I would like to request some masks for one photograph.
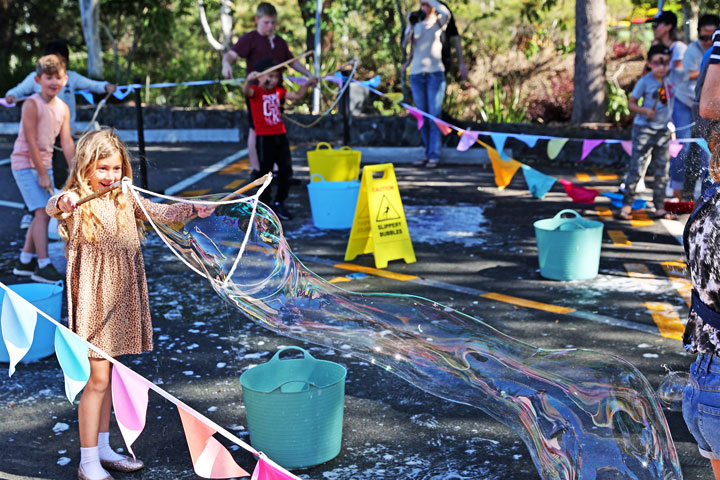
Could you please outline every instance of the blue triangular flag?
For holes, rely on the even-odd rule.
[[[539,137],[535,135],[530,135],[523,134],[519,135],[516,135],[515,138],[524,142],[529,148],[533,148],[537,143]]]
[[[5,289],[0,319],[0,327],[2,332],[2,336],[9,356],[9,377],[14,373],[16,365],[28,352],[33,342],[34,332],[37,321],[37,312],[34,306],[29,302],[16,293],[9,289]]]
[[[81,95],[90,105],[94,105],[94,99],[92,93],[86,90],[81,90],[74,92],[77,94]]]
[[[65,391],[67,397],[72,404],[77,394],[83,389],[89,379],[90,371],[90,365],[88,357],[89,343],[65,327],[61,326],[56,328],[55,337],[55,349],[57,358],[65,377]]]
[[[698,138],[697,143],[708,155],[712,155],[707,142],[705,139],[699,139]]]
[[[537,198],[542,199],[552,187],[556,181],[556,177],[549,176],[538,171],[527,165],[523,164],[522,167],[523,173],[530,193]]]
[[[494,143],[496,149],[499,153],[501,158],[506,161],[511,160],[503,151],[504,147],[508,134],[502,133],[490,133],[490,136]]]

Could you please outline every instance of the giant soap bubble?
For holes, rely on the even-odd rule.
[[[682,479],[679,461],[663,411],[650,384],[635,367],[618,357],[587,350],[571,349],[545,350],[511,338],[479,320],[425,298],[409,295],[352,293],[330,284],[305,267],[293,254],[285,241],[279,219],[256,196],[218,203],[211,217],[190,219],[183,223],[163,223],[161,219],[151,219],[159,235],[189,268],[208,279],[218,295],[264,327],[282,335],[346,351],[390,371],[428,393],[452,401],[477,407],[514,430],[524,440],[542,479]],[[200,197],[192,201],[215,201],[220,197]],[[165,196],[155,201],[188,201]],[[132,186],[130,192],[137,196],[139,189]]]

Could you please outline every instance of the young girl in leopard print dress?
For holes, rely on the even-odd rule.
[[[69,328],[112,357],[152,350],[152,330],[144,265],[140,245],[140,235],[137,222],[146,219],[135,198],[119,189],[78,206],[79,199],[109,186],[125,177],[132,178],[129,152],[113,130],[105,129],[86,134],[79,140],[69,178],[62,192],[49,200],[46,209],[49,215],[59,218],[60,235],[67,241],[67,286]],[[121,471],[134,471],[143,468],[142,461],[117,454],[109,445],[108,433],[111,410],[111,363],[90,350],[88,354],[91,368],[90,378],[83,392],[78,409],[81,457],[78,475],[79,479],[104,480],[112,478],[105,469]],[[143,205],[150,214],[169,221],[184,219],[196,213],[201,217],[209,215],[211,211],[193,204],[158,205],[143,199]]]

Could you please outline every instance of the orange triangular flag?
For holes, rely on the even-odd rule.
[[[444,135],[448,135],[452,130],[452,129],[449,124],[441,120],[437,119],[434,120],[436,125]]]
[[[215,430],[205,424],[189,411],[178,405],[178,411],[180,415],[195,471],[201,477],[215,479],[225,479],[237,477],[250,476],[250,474],[244,470],[236,463],[227,449],[213,437]]]
[[[501,190],[509,185],[513,177],[522,164],[515,160],[511,159],[507,161],[502,160],[497,150],[488,146],[486,146],[494,172],[496,185]]]

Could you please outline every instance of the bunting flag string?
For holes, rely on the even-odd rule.
[[[556,138],[548,141],[547,150],[548,157],[553,160],[557,157],[562,149],[569,139],[567,138]]]
[[[544,197],[550,190],[557,180],[555,177],[546,175],[527,165],[522,164],[523,173],[529,190],[532,195],[539,199],[543,199]]]
[[[457,133],[461,136],[456,150],[463,152],[468,150],[471,146],[477,142],[479,134],[480,133],[468,130],[464,130]]]
[[[452,129],[448,123],[444,121],[440,120],[435,120],[435,123],[440,130],[445,136],[452,132]]]
[[[504,152],[504,147],[507,137],[508,139],[508,134],[498,133],[491,133],[490,136],[493,141],[495,148],[503,160],[510,160]]]
[[[234,460],[228,450],[212,436],[216,433],[260,458],[255,468],[260,469],[258,480],[301,480],[264,456],[255,449],[186,404],[110,356],[102,350],[83,339],[0,282],[0,286],[4,291],[0,322],[2,326],[3,340],[11,356],[10,376],[14,373],[15,366],[27,352],[32,342],[32,333],[39,316],[55,326],[55,344],[57,357],[66,379],[66,395],[72,401],[85,384],[89,375],[88,348],[112,363],[112,398],[117,420],[129,451],[134,454],[130,446],[144,429],[147,409],[147,396],[150,389],[172,403],[178,408],[196,473],[206,478],[228,478],[250,476]]]
[[[521,167],[521,163],[513,159],[507,160],[508,161],[502,160],[497,150],[482,142],[479,143],[485,147],[489,155],[494,172],[495,180],[498,189],[502,190],[508,186],[517,171]]]
[[[585,204],[593,204],[595,197],[599,194],[598,190],[590,189],[575,185],[572,182],[562,179],[557,180],[562,184],[568,196],[575,202]]]
[[[411,115],[416,119],[417,123],[417,128],[418,130],[422,129],[422,128],[424,124],[424,117],[421,111],[413,107],[409,106],[406,105],[406,108]]]

